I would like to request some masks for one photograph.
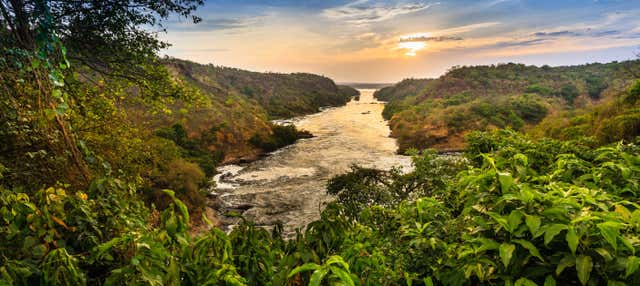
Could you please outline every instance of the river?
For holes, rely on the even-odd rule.
[[[268,227],[273,225],[279,221],[283,223],[285,235],[291,235],[294,231],[319,218],[324,205],[332,198],[326,194],[325,187],[328,180],[333,176],[347,172],[352,165],[385,169],[397,166],[407,169],[411,166],[409,157],[394,154],[397,148],[395,139],[389,137],[390,131],[381,114],[385,104],[374,99],[372,89],[361,89],[360,101],[353,100],[342,107],[330,108],[318,113],[290,120],[297,128],[309,131],[316,137],[300,140],[294,144],[278,150],[259,160],[245,165],[229,165],[218,168],[219,174],[214,177],[217,187],[213,192],[218,198],[220,212],[237,211],[246,218],[255,221],[257,225]],[[237,222],[237,218],[223,216],[222,221],[226,227]]]

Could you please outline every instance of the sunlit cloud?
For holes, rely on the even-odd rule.
[[[302,71],[323,74],[341,81],[395,81],[410,76],[437,76],[453,65],[487,64],[508,61],[551,65],[634,58],[640,44],[640,9],[627,1],[573,2],[542,0],[547,2],[512,0],[444,1],[440,0],[375,0],[301,1],[285,0],[269,1],[219,0],[206,3],[205,8],[199,15],[205,20],[198,25],[176,22],[167,23],[168,34],[162,38],[172,44],[167,54],[204,63],[211,63],[259,71],[272,71],[289,72]]]
[[[342,6],[326,9],[325,9],[323,13],[327,18],[331,19],[344,21],[348,23],[360,25],[388,20],[397,16],[425,10],[440,3],[425,3],[421,2],[398,4],[377,3],[367,0],[358,0]]]
[[[480,22],[482,23],[477,23],[449,28],[436,31],[432,32],[434,35],[443,35],[458,34],[462,34],[474,31],[480,29],[482,29],[496,26],[502,24],[499,22]]]
[[[437,42],[456,41],[460,41],[464,39],[462,37],[452,36],[429,36],[425,34],[416,34],[418,35],[413,35],[405,36],[401,37],[399,41],[402,42]]]
[[[481,23],[478,23],[438,30],[431,32],[426,32],[401,35],[398,41],[397,49],[405,51],[404,55],[413,57],[417,55],[418,52],[426,49],[428,43],[436,43],[459,42],[464,41],[464,38],[455,34],[459,34],[468,33],[476,30],[495,26],[499,24],[498,22],[485,22]],[[441,47],[446,49],[446,45],[442,46]]]
[[[400,49],[402,49],[406,50],[405,55],[410,56],[416,56],[418,51],[425,49],[427,45],[425,42],[400,42],[398,45]]]

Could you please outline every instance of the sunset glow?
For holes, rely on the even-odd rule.
[[[512,62],[541,65],[564,65],[632,59],[639,50],[640,42],[640,1],[567,1],[485,0],[476,1],[464,0],[440,1],[421,0],[393,1],[366,0],[294,1],[221,0],[208,2],[197,12],[204,20],[196,25],[182,19],[176,19],[167,24],[167,33],[161,36],[172,44],[165,54],[198,62],[237,67],[258,71],[294,72],[299,71],[323,74],[344,82],[357,81],[393,82],[409,77],[437,77],[454,65],[470,65]]]
[[[422,50],[426,47],[426,43],[422,42],[400,42],[399,44],[399,48],[402,49],[406,50],[406,51],[405,55],[410,56],[416,56],[418,51]]]

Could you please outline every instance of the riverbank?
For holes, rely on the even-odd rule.
[[[316,137],[299,140],[295,143],[271,153],[267,156],[246,164],[224,166],[222,171],[228,172],[217,177],[218,185],[208,205],[215,208],[221,213],[234,212],[243,216],[261,226],[268,228],[279,223],[283,224],[285,235],[294,234],[295,230],[318,218],[325,204],[332,199],[325,191],[326,183],[331,177],[348,171],[352,165],[389,169],[395,166],[410,168],[410,158],[396,154],[397,145],[394,139],[389,137],[389,129],[381,114],[384,104],[372,98],[373,90],[361,90],[360,101],[351,100],[346,106],[330,108],[318,113],[300,117],[289,120],[298,128],[311,132]],[[236,216],[221,216],[222,228],[227,230],[240,220]]]

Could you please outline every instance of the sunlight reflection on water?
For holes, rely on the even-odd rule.
[[[215,192],[224,194],[219,197],[230,210],[234,210],[234,206],[241,210],[246,218],[253,220],[259,225],[270,226],[280,221],[284,224],[286,232],[291,232],[297,227],[301,227],[318,218],[323,204],[332,198],[325,193],[325,184],[331,177],[346,172],[353,165],[386,169],[399,166],[405,170],[411,169],[410,158],[394,154],[397,148],[395,140],[389,137],[390,131],[385,120],[380,116],[385,105],[373,98],[373,90],[361,90],[360,101],[351,101],[346,106],[328,109],[318,113],[290,120],[300,129],[309,131],[316,137],[300,140],[292,145],[277,151],[264,158],[244,166],[232,165],[220,167],[219,171],[224,172],[214,178],[218,185]]]

